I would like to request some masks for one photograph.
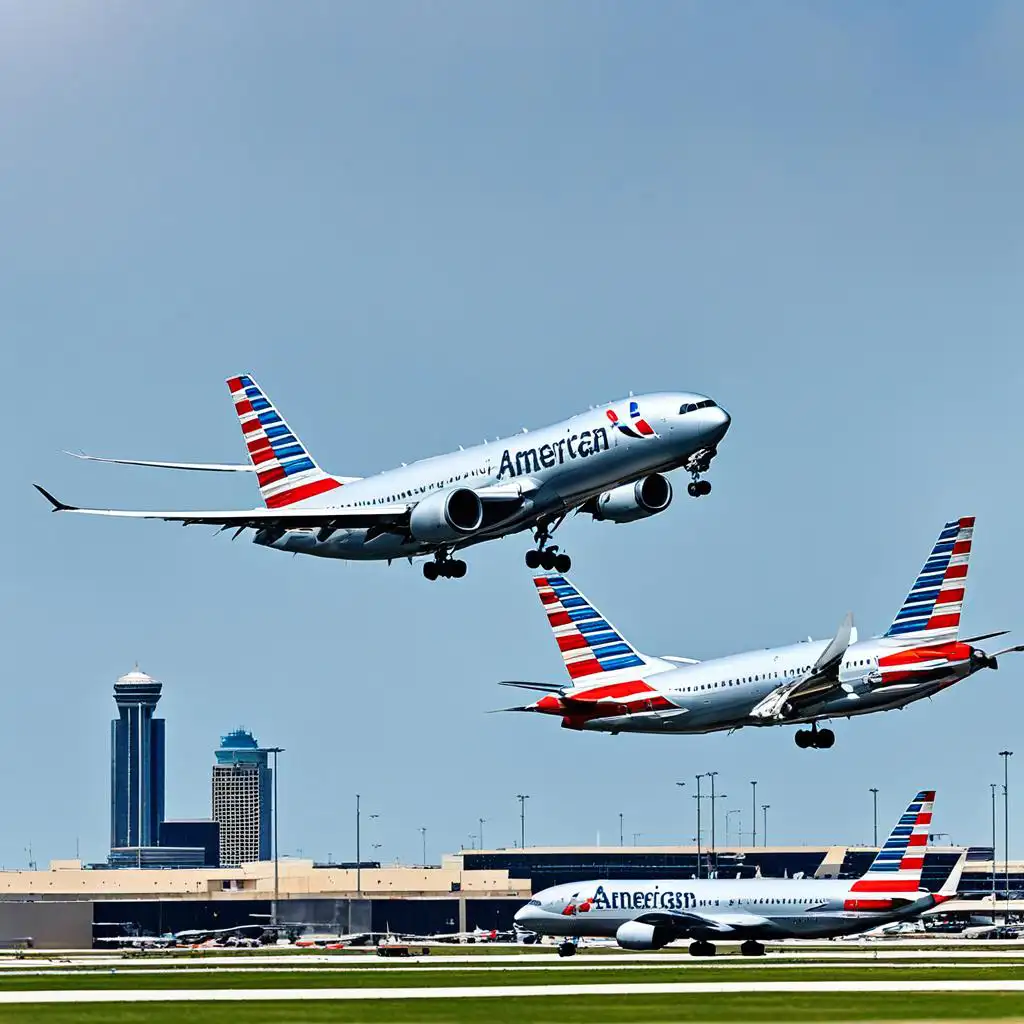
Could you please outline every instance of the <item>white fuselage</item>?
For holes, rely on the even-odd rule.
[[[858,933],[887,922],[915,917],[935,904],[933,895],[923,890],[893,898],[874,895],[864,899],[851,891],[852,881],[809,879],[689,879],[650,881],[599,880],[570,883],[542,891],[516,914],[516,924],[540,934],[571,937],[594,936],[614,937],[625,923],[639,920],[668,930],[672,937],[702,939],[775,939],[791,937],[818,938]]]
[[[809,641],[787,646],[748,652],[691,664],[643,677],[662,701],[649,710],[639,704],[628,714],[583,714],[579,721],[568,723],[577,728],[616,732],[703,733],[752,725],[778,725],[778,718],[756,718],[750,713],[768,695],[808,673],[830,641]],[[905,705],[954,684],[984,666],[965,643],[950,643],[917,649],[884,639],[870,639],[850,644],[839,667],[840,692],[834,690],[785,720],[795,723],[862,714]],[[593,688],[568,692],[599,695],[600,682]],[[547,702],[539,701],[537,710],[567,714],[542,706]]]
[[[484,493],[485,519],[480,529],[450,546],[453,550],[530,527],[540,516],[555,516],[621,484],[681,467],[697,452],[714,448],[729,428],[729,415],[716,406],[680,413],[683,407],[704,397],[687,393],[661,393],[641,396],[588,411],[551,426],[420,461],[362,479],[351,480],[328,494],[295,504],[295,508],[369,509],[406,503],[412,505],[437,492],[465,486],[479,492],[501,487],[503,500],[488,501]],[[282,534],[260,531],[254,542],[283,550],[343,559],[387,559],[424,553],[437,547],[394,533],[359,529],[338,529],[320,541],[317,529],[291,529]],[[628,408],[631,401],[637,403],[655,435],[630,437],[609,419],[608,410],[613,410],[628,427]]]

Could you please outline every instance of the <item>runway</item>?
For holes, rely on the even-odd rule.
[[[651,995],[760,994],[886,993],[989,993],[1024,992],[1024,980],[866,981],[727,982],[723,983],[695,982],[509,986],[424,988],[292,989],[167,990],[163,991],[139,990],[0,992],[0,1004],[21,1004],[179,1002],[358,1001],[392,999],[413,1000],[419,999],[442,1000],[464,998],[505,998]]]

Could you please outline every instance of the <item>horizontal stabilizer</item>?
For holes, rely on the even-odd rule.
[[[509,686],[538,691],[552,693],[556,693],[561,691],[563,687],[557,684],[516,680],[505,680],[499,681],[499,685]]]
[[[971,644],[1009,634],[1010,630],[1002,630],[985,634],[968,637],[961,640],[962,643]]]
[[[65,450],[64,453],[77,459],[110,464],[127,465],[204,472],[241,472],[250,473],[255,472],[256,467],[250,464],[192,463],[164,461],[125,459],[120,459],[100,457]]]

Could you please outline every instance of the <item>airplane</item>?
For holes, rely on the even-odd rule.
[[[578,936],[613,936],[622,949],[653,951],[677,939],[690,939],[690,955],[713,956],[717,950],[713,940],[742,940],[741,953],[746,956],[764,955],[763,940],[794,938],[829,938],[861,932],[883,923],[911,920],[955,895],[966,858],[965,850],[937,894],[921,889],[921,880],[935,791],[921,791],[915,796],[864,875],[858,880],[745,878],[733,879],[596,880],[567,883],[541,891],[514,915],[516,924],[540,934],[566,937],[559,949],[560,956],[573,955]]]
[[[335,476],[322,470],[251,375],[241,374],[227,380],[250,460],[248,464],[190,463],[101,458],[80,453],[76,457],[99,462],[191,471],[255,473],[265,507],[219,511],[142,511],[76,507],[63,502],[36,484],[54,511],[218,526],[221,530],[254,531],[253,543],[282,551],[351,560],[388,560],[428,556],[422,570],[426,579],[460,578],[466,574],[466,561],[452,556],[472,545],[532,528],[536,547],[525,555],[528,567],[567,572],[572,561],[550,538],[570,512],[590,514],[595,520],[628,523],[660,513],[670,505],[673,493],[665,473],[682,468],[691,475],[687,493],[696,498],[710,493],[711,483],[703,478],[729,427],[731,417],[707,396],[688,393],[645,394],[601,406],[541,429],[412,463],[367,478]]]
[[[238,944],[243,940],[251,940],[251,945],[262,945],[261,939],[267,934],[267,928],[259,924],[244,924],[217,929],[190,929],[156,935],[122,935],[97,938],[96,942],[137,949],[169,948],[186,946],[196,948],[202,945]]]
[[[702,662],[687,658],[647,656],[631,645],[564,575],[537,575],[533,579],[570,679],[569,685],[506,679],[501,684],[545,693],[533,703],[501,710],[559,715],[565,728],[607,732],[700,733],[785,724],[811,724],[794,735],[798,747],[825,749],[834,745],[834,731],[818,727],[819,721],[894,709],[935,694],[984,668],[997,669],[1000,655],[1022,651],[1024,644],[989,654],[972,644],[1003,635],[1006,630],[960,640],[959,628],[975,519],[964,517],[947,522],[893,622],[881,637],[859,641],[852,614],[847,615],[833,639],[752,651]]]

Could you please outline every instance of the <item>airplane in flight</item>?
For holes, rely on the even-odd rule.
[[[894,620],[883,636],[860,641],[850,613],[831,640],[806,642],[738,654],[701,662],[688,658],[647,656],[631,645],[564,575],[537,575],[533,579],[570,679],[569,685],[506,679],[502,684],[545,693],[532,704],[505,709],[561,716],[563,728],[608,732],[699,733],[784,724],[810,724],[794,735],[798,747],[829,748],[835,743],[834,731],[817,726],[820,721],[893,709],[933,695],[984,668],[998,669],[998,656],[1024,649],[1016,645],[990,655],[973,644],[1007,633],[1003,631],[962,639],[958,638],[975,518],[967,517],[947,522]]]
[[[427,579],[465,576],[467,563],[453,555],[474,544],[531,529],[537,546],[525,555],[528,567],[566,572],[572,560],[550,538],[571,511],[587,513],[600,522],[628,523],[665,511],[674,495],[665,473],[682,468],[692,476],[687,491],[694,498],[710,493],[711,483],[703,478],[729,427],[731,417],[710,398],[692,393],[660,393],[635,396],[593,409],[547,427],[409,464],[366,478],[331,475],[322,470],[250,374],[227,380],[249,457],[249,464],[186,463],[76,456],[92,461],[192,471],[255,473],[264,507],[221,511],[146,511],[82,508],[66,504],[36,485],[57,512],[211,525],[239,533],[252,528],[256,544],[288,552],[351,560],[388,560],[428,556],[422,570]]]
[[[922,888],[921,880],[935,793],[921,790],[911,802],[863,877],[858,879],[696,878],[633,881],[608,879],[567,883],[541,891],[514,915],[516,924],[537,934],[567,937],[558,949],[561,955],[573,955],[579,937],[613,937],[623,949],[652,951],[678,939],[690,939],[689,953],[698,957],[715,955],[714,940],[740,941],[743,956],[764,955],[764,941],[791,938],[821,939],[859,933],[889,922],[911,920],[956,895],[966,856],[965,850],[940,890],[934,893]]]

